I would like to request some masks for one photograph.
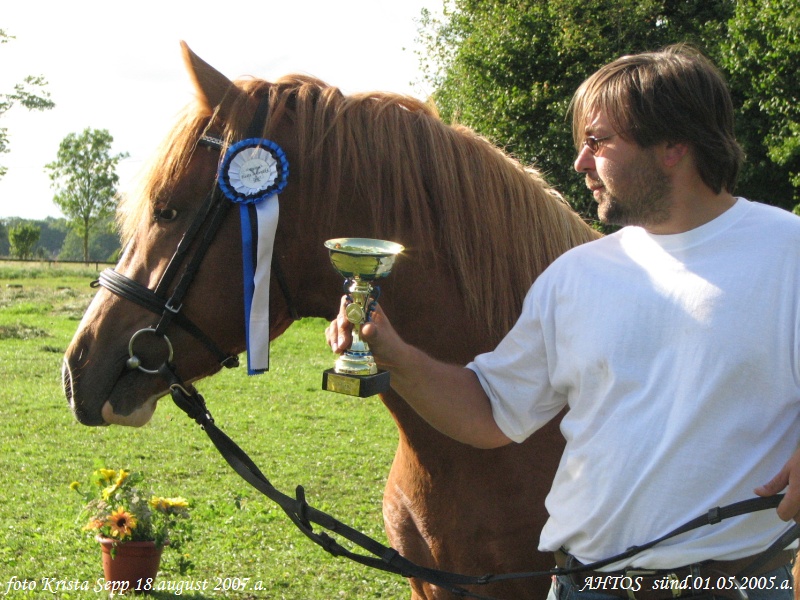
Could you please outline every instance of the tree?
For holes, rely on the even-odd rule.
[[[45,110],[52,109],[55,105],[50,99],[49,93],[44,89],[47,84],[46,80],[41,76],[28,76],[20,83],[16,85],[13,92],[7,93],[0,93],[0,118],[13,107],[18,104],[30,110]],[[0,128],[0,153],[9,153],[9,144],[7,128]],[[15,38],[7,34],[4,30],[0,29],[0,46]],[[0,179],[7,173],[7,168],[0,165]]]
[[[34,249],[39,240],[41,230],[34,225],[27,223],[22,223],[9,229],[9,234],[10,250],[12,255],[21,259],[27,259],[33,256]]]
[[[727,72],[737,103],[741,106],[738,135],[748,150],[748,161],[745,167],[745,181],[754,191],[746,190],[745,195],[767,193],[789,197],[800,213],[800,82],[797,77],[797,66],[800,62],[800,8],[795,0],[738,0],[733,18],[729,22],[728,35],[721,44],[720,63]]]
[[[725,70],[730,63],[723,59],[732,53],[725,45],[729,32],[738,28],[745,37],[748,60],[740,61],[740,74],[733,78],[739,113],[740,138],[749,157],[759,159],[756,167],[743,172],[739,188],[752,196],[790,209],[793,205],[788,168],[781,167],[774,159],[796,160],[798,141],[797,119],[788,121],[786,116],[798,110],[796,74],[798,22],[797,0],[539,0],[450,0],[441,19],[424,10],[418,31],[424,48],[419,57],[426,81],[434,88],[433,99],[444,119],[470,126],[523,161],[534,164],[587,219],[595,216],[594,206],[581,178],[571,168],[576,152],[572,142],[571,125],[566,119],[568,103],[579,84],[599,67],[621,55],[656,49],[677,42],[691,42]],[[752,27],[769,37],[774,56],[764,63]],[[772,112],[762,109],[757,123],[749,119],[754,110],[743,104],[743,98],[752,98],[751,104],[775,106]],[[774,132],[774,144],[764,151],[757,147],[766,132]],[[747,95],[737,88],[751,88],[756,81],[763,83]],[[774,180],[761,183],[766,169]],[[761,15],[756,25],[752,15]],[[742,53],[744,41],[736,47]],[[776,187],[775,177],[783,183]]]
[[[45,165],[51,180],[51,187],[56,190],[54,201],[67,218],[68,226],[81,237],[83,244],[83,260],[89,262],[90,235],[95,231],[97,225],[104,223],[114,213],[117,203],[116,187],[119,181],[116,169],[119,161],[127,157],[128,153],[110,154],[113,138],[107,130],[98,130],[87,128],[80,134],[71,133],[64,138],[59,147],[56,161]]]
[[[103,223],[98,223],[97,233],[90,238],[88,255],[90,261],[117,262],[114,258],[120,254],[120,240],[114,225],[114,219],[110,217]],[[70,230],[62,240],[57,255],[59,260],[83,260],[83,241],[74,230]]]

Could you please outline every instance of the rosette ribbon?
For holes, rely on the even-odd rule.
[[[228,149],[220,165],[217,184],[228,199],[240,205],[244,283],[244,302],[248,374],[253,375],[269,370],[269,292],[272,255],[279,214],[278,194],[286,186],[289,170],[286,155],[277,143],[265,139],[249,138],[236,143]]]

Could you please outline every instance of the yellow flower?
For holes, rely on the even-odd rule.
[[[104,488],[101,493],[103,499],[108,500],[120,489],[130,474],[130,472],[124,470],[116,471],[108,469],[99,469],[104,482],[111,483],[113,484]]]
[[[184,509],[188,508],[188,501],[181,497],[176,497],[174,498],[166,498],[165,500],[168,508],[180,509]]]
[[[118,474],[116,478],[115,485],[118,486],[122,485],[123,482],[127,479],[130,474],[130,472],[121,469]]]
[[[181,497],[169,498],[157,497],[153,496],[149,503],[152,509],[168,514],[175,514],[183,512],[187,510],[189,505],[188,501]]]
[[[112,469],[101,468],[97,472],[100,476],[100,480],[99,484],[102,485],[102,482],[106,482],[111,483],[116,479],[117,475],[116,471]]]
[[[73,481],[70,485],[70,489],[74,491],[77,491],[81,484],[77,481]]]
[[[98,468],[91,474],[92,487],[96,494],[80,494],[88,500],[83,512],[89,517],[84,522],[84,529],[123,542],[133,539],[146,539],[167,540],[172,528],[177,534],[180,530],[177,520],[189,517],[189,502],[183,497],[166,498],[153,496],[148,501],[142,490],[138,487],[141,477],[138,473],[122,469],[117,470]],[[84,491],[81,485],[76,482],[69,487],[80,493]]]
[[[106,523],[111,529],[111,535],[122,540],[131,535],[132,531],[137,526],[137,521],[135,517],[129,513],[125,511],[123,507],[118,507],[117,510],[110,515]]]

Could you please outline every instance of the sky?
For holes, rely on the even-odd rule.
[[[70,133],[79,133],[88,127],[108,130],[114,139],[112,154],[128,152],[131,156],[119,164],[120,188],[124,191],[170,128],[180,110],[193,99],[193,90],[183,66],[179,41],[184,40],[202,58],[231,79],[249,75],[269,80],[294,72],[316,76],[348,93],[377,90],[404,93],[425,99],[430,91],[424,88],[417,53],[423,49],[417,39],[421,9],[440,14],[444,0],[262,0],[255,2],[192,0],[139,0],[132,2],[101,0],[42,0],[35,2],[0,0],[0,29],[16,38],[0,46],[0,93],[8,93],[28,75],[43,75],[56,108],[41,113],[16,106],[0,118],[0,126],[8,129],[10,153],[0,155],[0,161],[9,171],[0,181],[0,216],[33,219],[63,216],[52,200],[54,192],[44,166],[56,159],[60,141]]]

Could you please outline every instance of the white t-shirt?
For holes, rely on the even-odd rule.
[[[569,409],[560,425],[567,444],[546,503],[550,516],[541,535],[540,550],[551,551],[563,547],[584,563],[606,558],[661,536],[711,508],[754,497],[753,489],[776,475],[800,443],[800,219],[787,211],[741,199],[716,220],[683,234],[655,236],[638,227],[629,227],[563,254],[537,280],[527,295],[519,321],[494,351],[477,357],[470,364],[490,398],[497,424],[510,438],[521,442],[564,408]],[[697,529],[611,567],[669,568],[709,559],[730,560],[762,552],[787,527],[771,509]]]

